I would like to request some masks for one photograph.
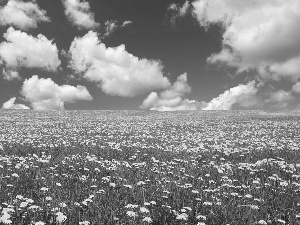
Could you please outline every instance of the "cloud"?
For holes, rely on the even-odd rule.
[[[188,110],[195,110],[199,109],[204,106],[202,105],[205,103],[200,103],[194,100],[183,99],[183,96],[190,92],[191,91],[191,87],[187,84],[187,74],[185,73],[181,75],[180,75],[174,83],[174,84],[167,89],[158,94],[155,92],[150,93],[141,106],[141,108],[150,108],[150,110],[163,111],[167,111]]]
[[[235,87],[231,88],[218,96],[218,97],[211,100],[203,109],[204,110],[230,110],[235,105],[239,105],[239,106],[247,108],[252,106],[256,104],[257,102],[255,96],[258,90],[256,86],[255,85],[255,81],[252,81],[245,85],[241,84]]]
[[[185,1],[185,3],[181,6],[178,4],[173,3],[169,5],[168,10],[167,8],[169,15],[170,13],[170,21],[172,26],[175,26],[176,23],[179,18],[183,17],[187,14],[190,7],[190,5],[189,1]]]
[[[16,71],[11,70],[7,70],[3,69],[2,72],[3,78],[8,81],[15,80],[21,79],[20,78],[19,73]]]
[[[3,104],[2,108],[5,109],[30,109],[30,108],[22,104],[15,104],[16,97],[13,97]]]
[[[85,36],[75,38],[71,45],[69,52],[71,57],[70,66],[78,73],[82,73],[84,78],[90,81],[98,83],[99,87],[107,94],[127,97],[130,97],[149,92],[153,90],[166,88],[170,85],[169,80],[165,77],[163,77],[162,70],[163,68],[160,62],[155,60],[140,59],[127,52],[124,45],[112,48],[107,46],[99,41],[98,34],[90,30]]]
[[[129,25],[133,23],[133,21],[124,21],[122,25],[120,26],[123,27],[124,27]]]
[[[106,32],[105,32],[104,36],[108,36],[113,33],[113,32],[117,30],[118,26],[116,23],[118,22],[115,20],[109,20],[111,21],[106,21],[105,24],[105,28]]]
[[[87,29],[85,30],[94,29],[100,26],[100,24],[95,21],[95,16],[93,15],[95,14],[90,11],[90,6],[88,2],[84,0],[62,0],[63,3],[65,7],[65,13],[68,19],[72,24],[74,26],[81,30],[82,29]]]
[[[22,30],[27,30],[31,28],[37,28],[37,24],[41,22],[49,22],[50,20],[46,15],[46,11],[41,9],[40,8],[36,3],[35,1],[33,2],[25,2],[22,0],[9,0],[5,6],[0,9],[0,22],[1,26],[10,25]]]
[[[21,93],[25,98],[26,100],[30,102],[33,109],[38,110],[63,110],[65,102],[69,103],[73,103],[80,100],[91,100],[93,99],[86,87],[78,85],[77,87],[72,86],[68,85],[64,85],[60,86],[53,82],[50,78],[45,79],[43,78],[39,78],[36,74],[29,79],[26,79],[23,84],[22,88]]]
[[[300,82],[297,82],[297,83],[293,85],[292,90],[292,92],[296,93],[300,93]]]
[[[222,63],[229,66],[237,68],[237,73],[252,70],[258,71],[263,79],[271,79],[278,80],[283,78],[295,81],[300,77],[300,31],[299,27],[300,19],[300,0],[278,0],[274,1],[262,0],[250,0],[246,1],[234,0],[196,0],[192,3],[193,9],[193,14],[201,26],[207,28],[211,25],[216,24],[220,24],[224,29],[222,45],[223,47],[221,51],[210,56],[207,60],[210,63]]]
[[[270,109],[284,109],[288,108],[290,104],[294,99],[294,97],[290,91],[279,90],[277,91],[271,92],[267,95],[269,95],[267,99],[265,99],[265,103],[268,104]]]
[[[32,68],[39,68],[51,71],[56,71],[61,62],[58,57],[58,50],[55,43],[53,45],[52,41],[48,40],[44,35],[40,34],[36,37],[34,37],[25,33],[10,27],[4,35],[5,40],[7,41],[0,43],[0,60],[5,63],[5,66],[9,68],[27,67]]]

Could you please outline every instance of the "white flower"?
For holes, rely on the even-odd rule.
[[[150,211],[145,207],[140,207],[140,212],[143,213],[149,213]]]
[[[36,225],[45,225],[45,223],[41,221],[39,221],[34,224]]]
[[[151,223],[153,222],[151,218],[150,217],[146,217],[145,218],[144,217],[142,221],[144,222]]]
[[[39,190],[44,191],[48,191],[49,189],[50,188],[43,187]]]
[[[64,222],[67,218],[63,213],[59,212],[57,212],[56,215],[57,216],[56,220],[59,224],[60,223]]]
[[[178,214],[176,217],[177,220],[187,220],[188,219],[188,215],[185,213],[180,213],[182,214]]]
[[[62,185],[60,183],[56,183],[57,186],[61,187]]]
[[[88,221],[83,221],[78,223],[80,224],[78,225],[89,225],[91,223]]]
[[[133,211],[128,211],[127,210],[126,215],[130,217],[135,217],[133,218],[137,217],[137,213]]]

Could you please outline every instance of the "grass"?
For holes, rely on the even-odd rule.
[[[300,212],[300,184],[299,119],[298,115],[268,114],[261,112],[239,112],[238,116],[233,113],[216,112],[190,113],[172,113],[114,112],[40,112],[0,111],[0,123],[4,129],[0,137],[0,224],[155,224],[217,224],[241,225],[246,224],[299,224]]]

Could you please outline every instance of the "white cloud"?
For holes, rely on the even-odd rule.
[[[49,22],[50,20],[46,15],[46,11],[41,9],[40,8],[36,3],[35,1],[33,2],[25,2],[22,0],[9,0],[5,6],[0,9],[0,24],[3,25],[10,25],[23,30],[27,30],[31,28],[37,28],[37,24],[40,22]]]
[[[203,107],[203,103],[200,103],[194,100],[183,99],[183,96],[191,91],[191,87],[187,84],[187,74],[185,73],[181,75],[180,75],[174,83],[174,84],[167,89],[158,94],[155,92],[150,93],[141,106],[141,108],[150,108],[150,110],[163,111],[167,111],[188,110],[195,110],[199,109]]]
[[[5,109],[30,109],[30,108],[22,104],[15,104],[16,97],[14,97],[8,100],[8,101],[4,103],[2,108]]]
[[[211,100],[203,109],[204,110],[230,110],[235,104],[239,105],[243,107],[248,107],[252,106],[257,103],[255,96],[258,90],[256,86],[255,85],[255,81],[252,81],[245,85],[241,84],[235,87],[231,88],[218,96],[218,97]]]
[[[110,21],[106,21],[105,24],[105,28],[106,32],[105,32],[104,36],[108,36],[118,29],[118,25],[116,23],[118,22],[115,20],[108,20]]]
[[[121,45],[115,48],[107,47],[99,41],[98,34],[90,30],[85,36],[75,38],[71,45],[69,52],[71,56],[71,60],[70,64],[73,69],[79,73],[83,73],[83,78],[98,83],[102,90],[107,94],[127,97],[131,97],[157,89],[164,89],[170,85],[169,80],[165,77],[163,77],[162,70],[163,68],[160,62],[155,60],[140,59],[127,52],[124,45]]]
[[[285,109],[289,107],[292,100],[294,100],[294,98],[291,91],[277,90],[279,91],[276,91],[268,93],[268,97],[269,98],[265,99],[265,103],[267,103],[271,109]]]
[[[175,26],[177,19],[183,17],[187,14],[190,7],[190,5],[189,1],[185,1],[185,3],[181,6],[178,4],[173,3],[170,5],[169,6],[167,10],[171,14],[170,19],[171,25],[174,26]]]
[[[7,70],[3,69],[2,72],[3,78],[8,81],[15,80],[16,78],[16,80],[20,79],[19,73],[16,71],[11,70]]]
[[[124,21],[122,25],[120,26],[123,27],[124,27],[129,25],[133,23],[133,21]]]
[[[95,14],[90,11],[90,6],[88,2],[84,0],[62,0],[65,7],[65,13],[69,21],[75,26],[79,29],[94,29],[100,26],[100,24],[95,21],[94,15]]]
[[[292,92],[296,93],[300,93],[300,82],[297,82],[297,83],[293,85],[292,90]]]
[[[237,68],[239,72],[245,71],[253,69],[258,71],[262,77],[276,79],[286,78],[296,81],[300,76],[300,31],[299,27],[300,19],[300,0],[278,0],[274,1],[264,0],[249,0],[245,1],[235,0],[197,0],[192,3],[194,8],[193,13],[200,25],[206,28],[213,24],[221,24],[224,29],[222,45],[223,43],[223,48],[221,52],[212,55],[208,58],[208,62],[213,63],[220,62]]]
[[[58,57],[58,50],[55,43],[54,44],[44,36],[40,34],[36,37],[27,34],[27,33],[16,30],[14,28],[10,27],[4,35],[5,41],[0,44],[0,60],[5,63],[5,66],[10,68],[25,67],[36,68],[40,68],[45,69],[51,71],[55,71],[61,62]]]
[[[60,86],[53,82],[50,78],[45,79],[43,78],[39,78],[36,74],[29,79],[26,79],[23,84],[22,88],[21,93],[25,98],[26,100],[30,102],[33,109],[38,110],[60,110],[64,109],[64,104],[65,102],[69,103],[73,103],[80,100],[92,100],[92,97],[86,88],[86,87],[78,85],[77,87],[72,86],[68,85],[64,85]]]

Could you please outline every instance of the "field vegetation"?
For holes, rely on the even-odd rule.
[[[300,224],[300,114],[267,113],[259,111],[205,112],[175,112],[169,113],[130,111],[61,111],[55,112],[43,111],[1,110],[0,118],[0,224],[74,224],[86,225],[91,224],[142,225],[146,224],[161,225],[183,225],[187,224],[200,225],[295,224]]]

